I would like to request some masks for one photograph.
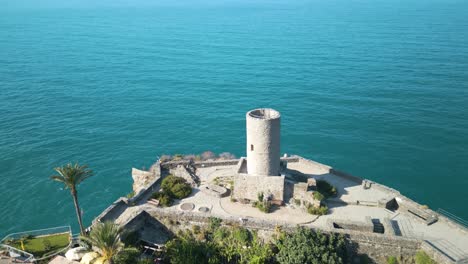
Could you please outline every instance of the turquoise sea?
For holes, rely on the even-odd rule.
[[[54,167],[72,161],[87,163],[96,173],[79,187],[79,195],[86,225],[113,201],[131,191],[131,167],[149,167],[162,153],[232,152],[238,156],[245,155],[245,112],[256,107],[272,107],[282,112],[282,153],[298,154],[395,188],[413,199],[434,209],[441,207],[468,220],[468,0],[394,0],[190,1],[131,1],[102,2],[98,5],[88,2],[17,1],[5,0],[0,7],[0,236],[10,232],[71,224],[77,232],[73,204],[68,192],[49,179]]]

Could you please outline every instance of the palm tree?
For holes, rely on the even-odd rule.
[[[81,234],[84,234],[84,229],[82,221],[81,211],[78,202],[77,187],[81,182],[93,175],[93,172],[85,165],[80,165],[77,163],[73,164],[69,163],[69,164],[53,169],[60,175],[55,175],[51,176],[51,179],[57,181],[62,182],[66,188],[70,189],[71,194],[74,202],[75,207]]]
[[[121,229],[117,224],[110,222],[103,222],[105,223],[100,223],[94,226],[89,235],[90,236],[82,236],[79,238],[91,244],[95,250],[99,253],[101,257],[97,259],[98,263],[104,263],[113,264],[113,257],[117,255],[120,252],[124,250],[124,243],[120,240],[121,233]]]

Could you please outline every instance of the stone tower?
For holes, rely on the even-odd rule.
[[[261,176],[276,176],[280,175],[280,114],[278,111],[268,108],[263,108],[259,109],[255,109],[247,112],[246,117],[247,145],[247,174]]]

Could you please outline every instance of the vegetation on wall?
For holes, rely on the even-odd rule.
[[[317,180],[316,183],[317,189],[325,198],[326,199],[331,197],[335,197],[337,195],[337,191],[336,188],[326,181],[324,180]]]
[[[343,263],[346,258],[346,244],[343,236],[317,233],[309,229],[301,228],[296,229],[293,233],[288,234],[279,229],[274,239],[268,243],[263,241],[256,232],[251,231],[239,226],[221,226],[221,220],[216,218],[210,218],[210,224],[205,228],[197,228],[179,232],[176,238],[166,244],[167,249],[166,262],[177,264],[204,263],[251,264],[256,263],[260,264],[265,263],[338,263]]]
[[[429,257],[426,252],[422,251],[418,251],[414,258],[416,263],[417,264],[437,264],[437,262],[436,262]]]
[[[262,212],[266,213],[270,213],[272,210],[272,204],[270,200],[269,199],[265,199],[264,194],[263,192],[259,192],[257,195],[257,197],[258,201],[253,202],[253,204],[252,205],[257,208]]]
[[[278,252],[275,257],[278,263],[282,264],[323,263],[345,263],[347,255],[346,252],[346,241],[343,235],[332,234],[328,235],[305,228],[301,227],[296,229],[293,233],[282,235],[276,243],[278,250]]]

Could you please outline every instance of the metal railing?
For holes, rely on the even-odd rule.
[[[21,260],[25,262],[30,262],[35,260],[33,255],[32,254],[21,250],[11,246],[4,244],[0,244],[0,248],[4,248],[10,253],[10,257],[15,258],[20,258],[21,256]],[[16,256],[12,255],[14,254],[18,255]]]
[[[466,228],[468,228],[468,221],[449,212],[443,209],[439,208],[438,210],[437,208],[437,213],[448,218],[453,221]]]
[[[13,233],[12,233],[4,237],[0,242],[0,247],[4,248],[10,253],[10,257],[26,262],[31,262],[39,260],[47,259],[54,256],[64,252],[66,250],[72,245],[72,232],[70,226],[62,226],[58,227],[43,229]],[[31,253],[21,250],[12,246],[8,245],[9,242],[27,237],[42,237],[54,235],[58,235],[59,234],[69,234],[69,242],[67,246],[46,254],[42,256],[35,256]]]
[[[71,237],[71,227],[69,226],[60,226],[62,227],[57,227],[44,229],[40,229],[36,230],[13,233],[12,233],[3,238],[0,242],[2,242],[9,239],[18,239],[25,236],[30,236],[37,237],[55,234],[65,233],[69,233]]]

